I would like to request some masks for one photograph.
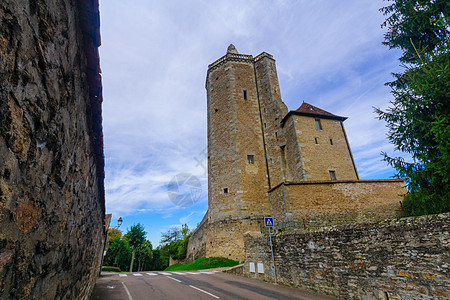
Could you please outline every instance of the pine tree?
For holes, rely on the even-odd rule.
[[[386,112],[376,108],[379,119],[386,121],[389,130],[388,139],[395,145],[395,149],[410,154],[413,161],[409,163],[400,157],[392,157],[384,152],[384,159],[397,170],[397,175],[405,180],[409,191],[402,202],[406,215],[416,215],[446,212],[450,211],[450,51],[449,40],[450,34],[449,1],[439,0],[434,1],[428,0],[422,1],[394,0],[392,4],[380,10],[389,17],[382,26],[389,28],[385,38],[384,44],[392,48],[399,48],[404,51],[400,60],[405,68],[405,73],[394,74],[395,80],[389,83],[394,99]]]

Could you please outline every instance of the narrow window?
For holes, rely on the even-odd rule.
[[[245,90],[243,90],[243,96],[244,100],[247,100],[247,91]]]
[[[330,137],[330,144],[333,145],[333,141]]]
[[[278,136],[276,131],[275,134],[276,140],[278,140]]]
[[[315,144],[318,144],[318,138],[317,137],[313,138],[315,139]]]
[[[223,190],[224,194],[227,194],[228,192],[228,188],[224,188]]]
[[[336,180],[336,176],[335,171],[331,171],[330,169],[329,173],[330,177],[330,180]]]
[[[264,123],[264,128],[266,128],[266,123]]]
[[[247,155],[247,158],[248,164],[254,164],[254,155]]]
[[[315,123],[317,131],[318,130],[322,130],[322,127],[320,119],[315,119]]]

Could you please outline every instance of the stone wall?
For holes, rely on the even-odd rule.
[[[279,228],[294,223],[294,227],[300,227],[305,230],[316,230],[326,226],[341,225],[356,222],[366,222],[377,221],[398,216],[402,196],[406,191],[404,181],[397,179],[389,179],[387,180],[365,180],[343,181],[311,181],[281,184],[270,191],[270,198],[271,214],[274,218]]]
[[[450,295],[450,214],[389,220],[377,223],[353,224],[322,231],[272,236],[278,283],[296,286],[341,298],[354,299],[448,299]],[[244,265],[244,274],[249,277],[274,281],[271,255],[268,235],[246,233],[245,238],[246,263]],[[264,271],[258,275],[258,263],[262,264]],[[257,267],[250,273],[250,263]]]
[[[304,166],[305,180],[311,181],[322,180],[330,180],[329,171],[335,171],[336,179],[341,180],[354,180],[359,179],[354,164],[349,144],[347,140],[342,121],[317,117],[312,117],[296,115],[291,115],[292,123],[286,123],[286,126],[293,124],[295,128],[296,142],[300,148],[302,162]],[[322,130],[317,130],[315,122],[316,119],[320,120]]]
[[[0,299],[84,299],[88,297],[100,268],[105,233],[104,224],[104,170],[101,116],[101,85],[98,50],[100,44],[98,0],[18,0],[0,2],[0,123]]]

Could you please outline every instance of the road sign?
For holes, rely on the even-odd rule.
[[[274,225],[273,218],[271,217],[265,217],[264,219],[265,227],[273,227]]]

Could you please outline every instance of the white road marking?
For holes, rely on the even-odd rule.
[[[129,300],[133,300],[130,293],[128,289],[124,283],[125,282],[120,282],[122,283],[129,298]]]
[[[187,273],[175,272],[171,272],[174,274],[180,275],[184,275]]]
[[[124,274],[119,274],[120,277],[126,277],[128,275]]]
[[[180,280],[173,278],[169,276],[166,277],[168,278],[178,282],[182,282]]]
[[[189,285],[190,287],[198,290],[213,297],[217,299],[221,298],[217,296],[201,289],[191,285]]]
[[[197,272],[185,272],[188,274],[196,275],[197,274],[201,274]]]
[[[171,273],[163,272],[159,272],[159,274],[164,275],[173,275]]]
[[[200,272],[198,273],[207,274],[213,274],[216,272]]]
[[[136,276],[144,276],[142,274],[138,273],[132,275]]]
[[[153,276],[157,275],[159,274],[153,273],[145,273],[148,275]]]

